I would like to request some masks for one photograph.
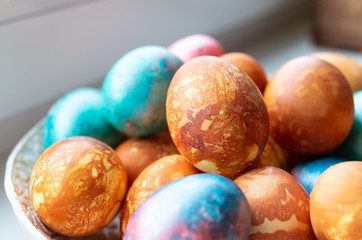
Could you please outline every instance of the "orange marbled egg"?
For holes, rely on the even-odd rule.
[[[191,165],[183,156],[176,154],[177,155],[172,155],[161,158],[151,164],[141,172],[141,173],[135,180],[128,192],[122,209],[121,218],[121,234],[122,236],[125,232],[127,225],[131,218],[133,214],[141,204],[145,200],[154,192],[163,186],[171,182],[181,178],[187,176],[200,173],[201,172]]]
[[[168,92],[166,104],[167,120],[171,136],[180,153],[186,157],[194,166],[202,171],[227,176],[232,176],[249,167],[262,151],[267,141],[269,124],[267,109],[260,91],[250,77],[237,67],[228,61],[217,57],[205,56],[192,59],[181,66],[172,79]]]
[[[116,152],[122,163],[127,173],[128,181],[128,185],[131,186],[134,181],[142,171],[144,169],[150,164],[155,161],[165,156],[179,153],[172,140],[167,130],[149,137],[139,138],[131,138],[127,140],[122,143],[116,148]]]
[[[238,67],[246,73],[256,84],[261,92],[263,93],[266,85],[267,83],[267,78],[263,68],[259,62],[253,57],[245,53],[239,52],[232,52],[221,55],[220,57],[229,61]]]
[[[52,145],[43,152],[36,163],[33,169],[30,180],[30,195],[33,207],[41,221],[53,230],[61,234],[68,236],[82,236],[91,234],[103,228],[115,217],[119,210],[127,189],[127,176],[121,162],[113,149],[101,141],[88,137],[72,137],[56,143]]]
[[[332,65],[320,59],[310,56],[302,56],[289,61],[279,68],[267,85],[264,94],[265,100],[269,113],[270,127],[270,131],[273,136],[282,146],[295,153],[305,155],[316,155],[330,152],[339,145],[340,145],[347,136],[353,124],[354,118],[353,94],[351,88],[346,79],[341,72]]]
[[[277,167],[267,166],[268,167],[257,168],[249,171],[239,176],[234,181],[241,189],[245,195],[249,203],[251,209],[252,219],[249,240],[272,240],[276,239],[301,240],[314,240],[314,235],[309,216],[309,198],[307,193],[295,178],[287,172]]]
[[[311,192],[310,205],[310,212],[313,229],[318,239],[329,240],[335,239],[352,240],[362,239],[362,161],[348,161],[334,165],[326,170],[318,179]]]
[[[319,58],[328,62],[335,66],[338,69],[342,72],[351,86],[353,92],[358,92],[356,91],[362,90],[362,66],[352,58],[346,56],[346,55],[334,52],[317,52],[312,54],[312,56]]]

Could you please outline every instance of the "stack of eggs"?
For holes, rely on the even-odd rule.
[[[126,239],[362,239],[362,215],[362,138],[362,67],[352,60],[339,54],[322,53],[294,58],[283,65],[268,82],[261,65],[250,55],[238,52],[225,53],[220,43],[210,36],[198,34],[180,39],[168,47],[146,46],[132,50],[119,59],[107,74],[102,89],[82,88],[70,92],[57,101],[49,111],[43,129],[44,151],[34,167],[30,182],[30,190],[33,206],[42,222],[55,231],[66,236],[84,236],[92,234],[103,228],[120,212],[120,237]]]

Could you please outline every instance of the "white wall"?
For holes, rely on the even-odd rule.
[[[139,46],[153,44],[166,46],[178,38],[195,33],[205,33],[213,36],[220,40],[227,50],[231,50],[242,43],[273,26],[289,20],[296,14],[308,9],[310,1],[266,0],[200,0],[196,1],[188,0],[180,1],[160,0],[146,1],[96,0],[83,4],[59,9],[55,11],[47,11],[16,21],[11,21],[0,24],[0,152],[11,148],[24,133],[37,121],[43,117],[50,106],[56,99],[71,89],[82,86],[101,86],[105,74],[116,60],[129,50]]]

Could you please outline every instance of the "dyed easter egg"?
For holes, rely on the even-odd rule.
[[[43,143],[45,148],[61,140],[74,136],[87,136],[96,138],[104,142],[113,147],[117,146],[123,138],[123,135],[115,130],[112,126],[106,119],[103,112],[102,94],[100,90],[93,88],[79,88],[68,93],[56,101],[49,111],[46,117],[43,129]]]
[[[256,158],[260,155],[266,143],[268,135],[268,114],[262,95],[253,81],[237,67],[226,60],[217,57],[203,56],[188,61],[178,70],[173,78],[168,91],[166,106],[167,119],[170,133],[173,140],[180,153],[197,168],[204,172],[232,176],[240,172],[251,165]]]
[[[332,65],[324,61],[314,57],[308,56],[302,56],[289,61],[279,68],[267,85],[264,94],[265,100],[269,113],[270,127],[270,131],[274,138],[285,148],[298,154],[313,155],[327,153],[334,149],[344,141],[352,127],[354,116],[353,96],[351,88],[342,73]]]
[[[255,83],[258,87],[261,92],[263,93],[266,85],[267,83],[267,78],[264,71],[263,67],[261,65],[256,59],[249,55],[245,53],[237,52],[231,52],[221,55],[220,57],[229,61],[238,67],[246,73]]]
[[[103,97],[105,108],[105,115],[109,121],[115,128],[129,136],[147,136],[167,129],[165,106],[167,91],[170,82],[175,72],[183,64],[178,58],[164,47],[154,46],[145,46],[133,50],[127,53],[116,62],[108,73],[103,84]]]
[[[250,223],[250,211],[248,203],[239,187],[228,179],[220,175],[208,174],[197,174],[199,175],[188,176],[168,184],[161,188],[144,201],[134,214],[131,219],[127,227],[124,240],[142,240],[177,239],[182,240],[193,239],[205,240],[214,239],[222,239],[235,240],[248,239]]]
[[[250,167],[250,169],[255,168],[267,166],[273,166],[281,168],[288,171],[293,163],[294,159],[292,154],[288,151],[279,145],[271,135],[269,134],[267,142],[261,154],[253,163]]]
[[[345,76],[351,87],[353,92],[357,91],[362,90],[362,66],[354,60],[353,59],[346,56],[346,55],[334,52],[316,52],[318,53],[313,53],[312,56],[313,56],[326,61],[330,63],[340,70],[344,76]]]
[[[34,208],[38,216],[42,222],[56,232],[68,236],[82,236],[91,234],[103,228],[115,217],[119,210],[127,189],[127,176],[121,162],[112,148],[100,141],[89,137],[71,137],[53,144],[42,153],[35,165],[32,172],[30,180],[30,197]]]
[[[310,194],[316,182],[322,173],[328,168],[338,163],[345,161],[342,159],[330,157],[326,157],[328,158],[322,158],[318,159],[308,162],[300,164],[294,168],[291,172],[292,175],[296,178],[309,194]]]
[[[362,239],[362,167],[362,161],[347,161],[335,165],[327,169],[320,177],[317,181],[311,193],[310,204],[310,215],[313,229],[318,239],[324,239],[329,240],[336,239],[351,240]]]
[[[219,56],[223,54],[224,50],[222,46],[219,41],[212,37],[208,35],[202,34],[193,34],[180,39],[168,46],[169,50],[181,59],[181,61],[186,62],[196,57],[203,56]]]
[[[130,188],[127,194],[125,202],[123,206],[121,217],[121,235],[125,233],[126,227],[130,219],[139,206],[144,201],[154,192],[158,189],[167,184],[180,178],[191,175],[201,173],[189,163],[186,160],[183,156],[179,155],[171,155],[162,158],[156,161],[150,165],[145,169],[142,172],[136,179]]]
[[[165,131],[160,133],[153,135],[149,137],[139,138],[131,138],[127,140],[122,143],[116,148],[116,152],[122,163],[127,173],[129,187],[133,182],[144,169],[153,162],[165,156],[174,154],[178,154],[178,150],[173,143],[168,131]]]
[[[362,91],[359,91],[354,93],[353,97],[354,101],[355,113],[354,122],[351,130],[345,141],[341,144],[335,152],[337,156],[349,160],[362,160]]]
[[[315,240],[309,217],[309,196],[303,188],[294,177],[287,172],[277,167],[268,166],[268,167],[257,168],[246,172],[238,177],[234,181],[241,189],[245,195],[250,205],[251,211],[251,226],[249,240],[256,240],[260,239],[265,240],[283,239],[298,240],[306,239]]]

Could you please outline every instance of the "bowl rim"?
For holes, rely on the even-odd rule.
[[[4,182],[5,192],[15,214],[19,221],[26,229],[31,235],[33,237],[38,240],[48,240],[41,232],[36,230],[34,226],[26,215],[22,206],[18,200],[18,197],[14,189],[14,185],[12,179],[12,174],[14,166],[14,162],[17,155],[27,141],[43,126],[45,120],[44,118],[39,121],[20,139],[11,152],[7,160],[5,168],[5,173]]]

